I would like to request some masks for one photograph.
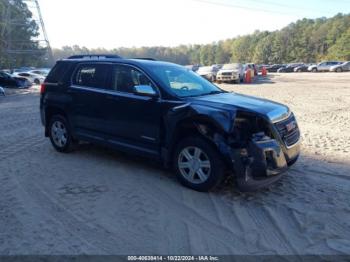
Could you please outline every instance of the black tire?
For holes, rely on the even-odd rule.
[[[181,141],[177,147],[174,154],[173,161],[173,165],[176,172],[177,178],[182,185],[200,192],[206,192],[212,190],[221,184],[225,176],[225,164],[222,157],[214,147],[209,142],[202,138],[194,137],[188,137]],[[189,181],[182,173],[180,169],[179,164],[180,160],[183,155],[181,153],[188,148],[199,148],[204,154],[206,158],[210,162],[210,167],[207,171],[207,178],[204,182],[200,182],[194,183]],[[197,176],[197,170],[193,177]]]
[[[318,71],[317,68],[313,68],[312,71],[313,73],[314,71],[314,73]]]
[[[71,134],[71,130],[67,121],[66,118],[60,115],[55,115],[51,117],[48,128],[50,140],[53,146],[56,150],[57,151],[63,153],[67,153],[72,152],[76,143],[73,138]],[[57,124],[65,128],[66,132],[66,135],[62,135],[66,138],[66,143],[61,143],[56,140],[55,133],[54,128],[55,128]]]
[[[35,79],[34,82],[34,84],[39,85],[40,85],[40,80],[39,79]]]
[[[342,68],[338,68],[337,67],[336,72],[342,72]]]

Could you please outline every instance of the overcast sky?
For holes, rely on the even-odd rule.
[[[329,17],[339,12],[350,13],[350,0],[295,0],[291,1],[263,0],[94,0],[39,0],[43,17],[52,47],[58,47],[75,44],[91,48],[98,47],[112,48],[116,47],[165,46],[174,46],[182,44],[208,43],[254,32],[256,30],[274,30],[279,29],[296,20],[304,17],[313,18],[324,16]]]

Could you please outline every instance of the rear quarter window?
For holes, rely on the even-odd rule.
[[[64,81],[63,80],[67,73],[72,67],[72,63],[61,62],[57,62],[55,66],[52,69],[46,79],[46,82],[51,83],[60,83],[58,82]]]

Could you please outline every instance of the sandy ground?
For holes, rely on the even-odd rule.
[[[39,94],[30,94],[0,97],[0,254],[208,254],[212,255],[237,254],[350,254],[350,74],[274,74],[252,85],[221,85],[226,89],[268,98],[288,104],[295,113],[303,132],[303,155],[300,160],[286,175],[282,180],[268,189],[254,193],[244,194],[237,191],[229,180],[219,191],[211,193],[199,193],[180,186],[171,173],[146,160],[128,156],[92,145],[82,145],[79,150],[67,155],[55,152],[48,139],[44,139],[43,130],[39,120]]]

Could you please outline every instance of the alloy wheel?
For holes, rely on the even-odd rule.
[[[52,124],[51,131],[51,135],[55,145],[61,148],[65,147],[65,146],[67,143],[68,139],[68,135],[67,130],[64,124],[60,121],[56,121]]]
[[[208,180],[211,170],[211,164],[209,159],[207,155],[204,151],[197,147],[185,147],[180,153],[178,159],[178,167],[181,174],[185,179],[192,183],[197,184],[203,183]]]

